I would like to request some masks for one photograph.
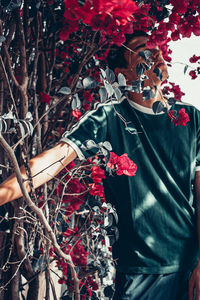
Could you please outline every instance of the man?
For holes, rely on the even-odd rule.
[[[112,144],[113,150],[118,156],[126,152],[139,168],[135,177],[120,176],[107,178],[105,182],[105,191],[107,200],[114,204],[117,210],[119,218],[119,239],[113,249],[113,254],[117,261],[116,291],[114,299],[145,300],[193,300],[194,290],[196,294],[196,300],[200,300],[200,262],[198,258],[198,242],[200,219],[198,210],[200,197],[200,138],[199,134],[200,122],[200,113],[193,106],[177,103],[171,109],[176,110],[185,109],[191,121],[185,126],[175,126],[166,113],[153,114],[152,106],[155,101],[159,100],[168,106],[160,90],[161,81],[153,71],[157,66],[162,72],[162,81],[168,77],[167,69],[159,49],[155,48],[150,50],[152,54],[151,58],[154,63],[151,69],[145,72],[148,77],[145,83],[146,86],[151,86],[155,93],[155,98],[144,102],[140,93],[129,93],[129,99],[125,99],[121,102],[102,104],[95,110],[86,114],[70,132],[66,132],[58,145],[30,160],[30,164],[32,175],[39,174],[33,177],[33,183],[35,187],[42,185],[53,177],[65,166],[78,156],[81,160],[96,153],[94,149],[86,150],[80,146],[87,140],[92,139],[97,143],[108,141]],[[124,53],[124,65],[115,66],[115,72],[124,74],[128,83],[137,80],[136,67],[139,62],[144,63],[144,59],[139,55],[139,51],[147,49],[148,36],[142,34],[131,38]],[[21,192],[14,175],[13,175],[0,186],[0,204],[6,203],[21,196]],[[26,178],[24,168],[21,167],[22,176]],[[62,159],[62,165],[53,163]],[[119,114],[126,120],[126,124],[120,119]],[[189,275],[193,269],[192,275],[189,281]],[[188,295],[188,280],[189,282],[189,298]]]

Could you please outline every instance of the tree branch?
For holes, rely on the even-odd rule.
[[[20,187],[24,198],[27,204],[37,216],[41,223],[44,227],[46,232],[49,237],[56,252],[58,256],[62,258],[69,264],[71,271],[74,284],[75,296],[75,300],[79,300],[80,297],[79,292],[79,280],[77,277],[77,275],[70,255],[65,254],[61,249],[57,242],[56,238],[53,232],[51,227],[48,223],[41,209],[36,206],[30,198],[30,197],[23,181],[18,163],[15,156],[14,152],[3,137],[4,136],[0,135],[0,143],[1,145],[7,153],[12,164]]]

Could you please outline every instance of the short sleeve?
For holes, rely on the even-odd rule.
[[[98,148],[93,148],[89,150],[85,150],[85,149],[81,147],[87,140],[93,140],[97,144],[106,141],[107,129],[107,117],[103,105],[99,105],[96,109],[86,113],[69,131],[64,132],[63,137],[62,135],[61,141],[68,143],[76,152],[80,160],[83,160],[96,154]]]

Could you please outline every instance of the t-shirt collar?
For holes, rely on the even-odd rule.
[[[127,99],[130,105],[136,109],[137,110],[147,114],[156,115],[164,114],[166,112],[160,112],[155,114],[152,109],[153,108],[149,108],[141,105],[135,102],[128,99]]]

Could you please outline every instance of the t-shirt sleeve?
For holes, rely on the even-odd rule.
[[[197,135],[196,142],[197,140],[196,160],[196,171],[200,171],[200,111],[198,111],[198,120],[197,124],[198,122],[197,129]]]
[[[99,148],[95,147],[90,149],[86,149],[82,146],[86,141],[91,140],[98,144],[102,142],[106,141],[107,129],[107,117],[103,106],[99,105],[96,109],[86,113],[69,131],[64,132],[63,137],[62,135],[61,141],[68,143],[76,152],[80,160],[83,160],[96,154]]]

